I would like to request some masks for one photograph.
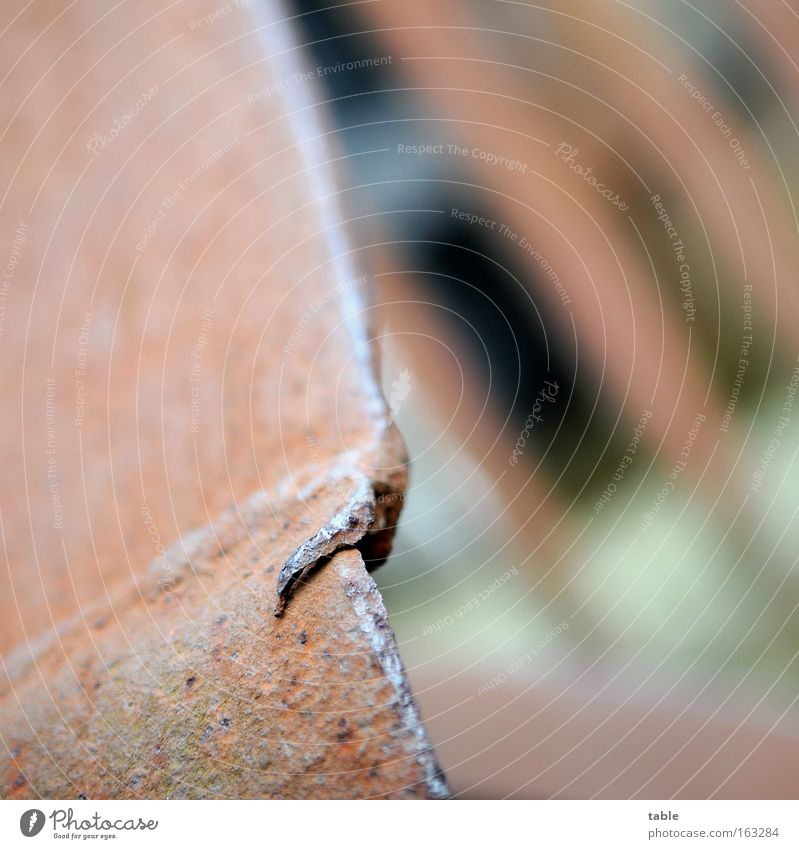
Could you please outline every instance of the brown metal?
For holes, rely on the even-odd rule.
[[[385,558],[407,480],[404,449],[377,385],[369,335],[368,281],[340,232],[327,149],[296,46],[272,4],[220,4],[199,0],[170,7],[148,2],[109,8],[99,0],[72,5],[11,0],[0,14],[15,47],[3,53],[0,226],[14,264],[3,295],[1,425],[7,447],[0,508],[3,542],[0,707],[2,796],[11,797],[443,797],[447,792],[409,690],[382,602],[361,558]],[[292,554],[335,524],[364,493],[371,507],[363,534],[310,559],[283,617],[275,618],[278,574]]]

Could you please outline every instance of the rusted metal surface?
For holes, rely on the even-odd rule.
[[[368,281],[341,236],[324,140],[307,80],[286,92],[282,83],[304,69],[274,4],[231,4],[228,14],[204,0],[168,7],[150,1],[109,9],[98,0],[71,6],[13,0],[0,12],[9,46],[3,55],[0,223],[15,264],[4,293],[0,423],[11,452],[3,468],[0,649],[4,658],[0,713],[2,794],[15,797],[295,797],[446,796],[446,790],[409,691],[382,603],[362,560],[385,558],[406,483],[405,452],[377,385],[369,336]],[[366,497],[363,526],[326,546],[342,516]],[[280,569],[296,553],[290,604],[275,618]]]
[[[375,796],[422,797],[446,795],[410,694],[380,597],[356,550],[339,551],[326,567],[315,572],[283,618],[272,617],[274,573],[289,549],[276,519],[258,512],[249,536],[225,554],[199,556],[194,576],[181,577],[172,592],[146,591],[146,603],[119,598],[116,609],[132,603],[133,612],[119,617],[92,610],[87,625],[79,624],[61,637],[69,649],[69,663],[56,640],[29,668],[2,720],[12,757],[4,767],[7,796],[45,795],[57,798],[146,796],[176,798],[218,796],[286,798],[371,797]],[[273,552],[276,561],[267,565],[262,550]],[[319,505],[333,505],[324,492]],[[89,636],[77,635],[88,625]]]

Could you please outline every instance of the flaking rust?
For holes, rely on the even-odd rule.
[[[315,567],[322,565],[337,551],[347,548],[358,548],[371,568],[383,562],[391,542],[403,495],[386,482],[372,483],[364,477],[358,484],[347,502],[334,517],[295,550],[282,567],[277,579],[277,601],[273,611],[275,616],[282,615],[294,590]]]
[[[274,608],[274,615],[279,616],[283,613],[293,590],[315,566],[342,548],[356,547],[374,523],[375,517],[375,501],[374,490],[363,481],[357,488],[348,502],[334,517],[294,551],[282,567],[277,579],[277,601]]]

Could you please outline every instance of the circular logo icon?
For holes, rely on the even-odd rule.
[[[41,810],[35,809],[31,809],[24,812],[20,819],[20,829],[23,835],[30,837],[37,835],[43,829],[45,822],[45,815]]]

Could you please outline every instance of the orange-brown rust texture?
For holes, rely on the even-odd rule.
[[[433,797],[447,793],[405,681],[381,599],[356,550],[339,551],[325,568],[314,572],[283,618],[272,617],[275,572],[289,548],[276,530],[277,522],[259,519],[248,538],[224,554],[202,553],[195,576],[179,579],[173,590],[157,590],[120,618],[90,610],[91,620],[74,626],[43,650],[3,709],[3,730],[12,757],[3,770],[6,795],[15,798],[43,794],[51,798],[204,797],[308,798]],[[273,552],[275,561],[263,558],[265,548]]]
[[[405,453],[377,385],[369,335],[368,282],[342,237],[309,83],[283,91],[276,84],[300,70],[302,61],[275,4],[240,4],[221,17],[213,0],[195,0],[167,8],[154,0],[114,7],[92,0],[67,7],[55,0],[9,0],[0,12],[0,26],[14,37],[2,55],[0,166],[2,251],[15,259],[4,297],[0,422],[7,447],[0,497],[1,558],[0,793],[6,797],[443,797],[447,792],[407,685],[382,602],[357,549],[340,550],[296,587],[283,617],[273,617],[279,570],[294,551],[337,516],[360,487],[394,494],[392,511],[378,511],[360,549],[366,557],[385,557],[406,481]]]

